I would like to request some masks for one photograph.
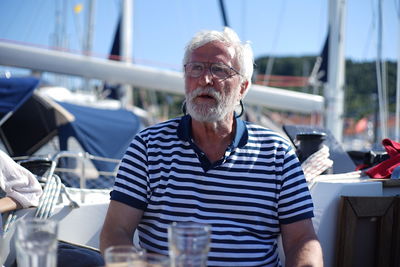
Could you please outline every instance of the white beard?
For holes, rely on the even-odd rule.
[[[233,112],[237,104],[234,90],[224,98],[221,95],[218,91],[211,87],[205,88],[198,88],[191,92],[186,95],[186,105],[188,114],[194,119],[198,121],[205,122],[213,122],[222,121],[229,113]],[[196,103],[196,97],[205,94],[212,97],[216,102],[215,104],[211,103]]]

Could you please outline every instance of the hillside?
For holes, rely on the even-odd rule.
[[[358,119],[368,115],[373,115],[377,107],[375,103],[377,102],[377,87],[375,62],[358,62],[350,60],[346,60],[345,91],[345,117]],[[308,77],[312,70],[315,60],[315,56],[305,56],[303,57],[278,57],[274,59],[271,75],[283,76],[298,76],[296,79],[292,78],[291,80],[297,81],[297,85],[283,82],[282,85],[290,85],[282,88],[311,93],[316,90],[302,81],[299,77]],[[389,109],[390,113],[395,111],[396,79],[396,63],[392,61],[386,62],[387,75],[386,79],[387,83]],[[268,57],[263,57],[255,60],[256,66],[256,74],[264,74]],[[317,93],[322,95],[322,88],[317,88]],[[269,84],[272,86],[280,87],[278,82],[274,84]]]

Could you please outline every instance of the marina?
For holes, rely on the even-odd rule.
[[[41,79],[33,76],[27,77],[0,77],[0,87],[8,89],[11,97],[0,99],[0,107],[9,107],[0,111],[0,123],[1,149],[8,152],[15,160],[35,174],[47,194],[38,207],[18,210],[9,214],[3,214],[0,262],[6,267],[12,266],[15,260],[15,226],[21,218],[38,217],[53,219],[59,223],[58,240],[97,251],[99,247],[99,236],[110,199],[110,193],[120,161],[130,141],[141,130],[157,121],[147,110],[119,100],[104,99],[93,93],[71,92],[65,89],[40,84]],[[362,169],[357,168],[367,155],[380,162],[371,162],[375,166],[384,161],[380,156],[387,156],[382,145],[379,151],[359,151],[362,156],[357,159],[343,148],[343,93],[345,81],[343,31],[346,2],[329,0],[329,23],[331,27],[328,77],[325,86],[330,89],[325,95],[300,92],[254,83],[245,99],[249,114],[258,108],[269,108],[311,116],[318,114],[324,118],[324,124],[302,125],[283,125],[279,129],[300,153],[298,135],[304,133],[325,133],[324,145],[329,149],[332,166],[307,179],[314,205],[313,225],[321,243],[325,267],[344,266],[399,266],[400,233],[400,177],[381,179],[372,178]],[[103,81],[112,84],[119,84],[128,90],[135,88],[183,97],[185,91],[182,71],[145,66],[127,61],[119,61],[16,43],[0,40],[0,65],[32,70],[31,74],[40,73],[53,73]],[[122,14],[122,23],[131,23],[132,15],[129,10],[133,1],[126,0],[121,3],[127,7]],[[284,264],[283,250],[280,243],[280,256]],[[394,135],[393,141],[399,141],[398,131]],[[126,40],[122,47],[129,46],[130,40]],[[260,119],[261,115],[255,112],[254,118]],[[125,51],[125,56],[130,58],[129,51]],[[388,137],[383,130],[382,137]],[[136,235],[135,244],[139,243]],[[400,83],[397,77],[398,88]]]

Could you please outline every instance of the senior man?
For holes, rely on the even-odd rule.
[[[170,223],[188,221],[211,224],[212,230],[208,266],[280,266],[277,244],[277,237],[282,236],[286,266],[322,266],[322,252],[311,221],[313,214],[313,203],[299,162],[290,143],[277,133],[265,128],[239,119],[244,107],[242,101],[250,86],[253,69],[253,54],[249,43],[241,43],[236,33],[229,27],[221,31],[204,31],[196,34],[187,46],[183,60],[185,84],[185,115],[150,127],[140,132],[134,139],[124,155],[111,196],[111,200],[102,231],[100,241],[101,251],[112,245],[132,244],[134,230],[138,231],[141,246],[151,252],[168,254],[167,228]],[[236,113],[236,108],[243,109]]]

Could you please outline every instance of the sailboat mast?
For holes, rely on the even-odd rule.
[[[379,0],[377,10],[378,8],[378,14],[377,47],[376,71],[377,77],[378,102],[379,104],[378,111],[379,109],[379,127],[382,139],[386,138],[388,137],[387,132],[387,95],[385,81],[384,77],[386,76],[384,64],[385,64],[382,58],[382,43],[383,33],[382,29],[383,25],[382,10],[382,0]],[[377,138],[375,135],[375,141]],[[377,125],[374,126],[377,127]]]
[[[343,132],[343,112],[345,72],[344,44],[345,34],[346,0],[329,0],[329,46],[328,63],[329,61],[327,81],[325,88],[326,113],[325,122],[326,128],[330,130],[337,140],[341,143]]]
[[[120,40],[121,38],[121,53],[122,61],[128,64],[132,64],[132,55],[133,25],[133,0],[123,0],[121,8],[122,8],[121,32]],[[133,95],[132,88],[129,84],[125,84],[121,86],[124,93],[124,97],[122,101],[123,106],[132,105],[133,101]]]
[[[396,105],[395,124],[395,140],[399,142],[400,142],[400,4],[398,4],[398,17],[397,15],[398,23],[398,46],[397,44],[398,49],[397,68],[397,74],[396,93]]]
[[[92,55],[93,39],[94,24],[95,18],[95,10],[96,0],[89,0],[88,3],[88,8],[86,20],[86,38],[83,38],[83,50],[85,55],[89,57]],[[86,90],[90,90],[90,79],[86,78],[85,77],[83,84],[83,88]]]
[[[93,43],[93,37],[94,21],[95,17],[94,15],[95,11],[94,9],[96,4],[96,0],[89,0],[88,5],[87,17],[86,30],[86,39],[84,39],[84,53],[89,56],[91,56]]]
[[[219,2],[221,13],[223,20],[224,25],[225,27],[229,27],[229,24],[228,19],[226,13],[224,2],[224,0],[219,0]]]

